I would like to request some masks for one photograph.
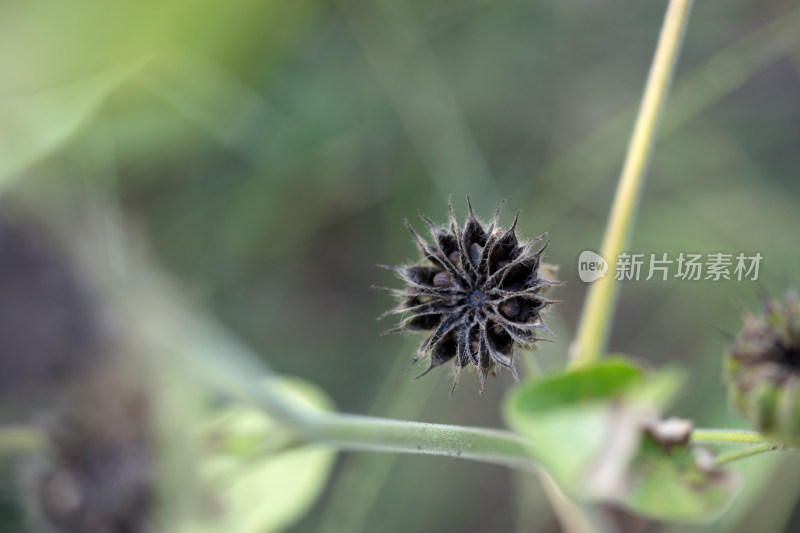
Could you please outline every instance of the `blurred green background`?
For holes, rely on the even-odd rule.
[[[503,225],[521,208],[519,231],[525,237],[550,232],[547,261],[561,266],[560,304],[549,316],[560,342],[540,348],[534,356],[543,370],[562,366],[587,286],[577,278],[577,257],[585,248],[597,250],[666,3],[625,1],[409,0],[253,0],[37,1],[6,0],[0,4],[0,183],[8,205],[31,202],[43,208],[77,202],[90,209],[95,199],[111,198],[151,245],[162,265],[190,296],[253,347],[275,371],[301,377],[323,387],[343,411],[435,422],[500,427],[498,405],[512,381],[507,372],[491,380],[481,397],[475,375],[466,375],[452,397],[447,369],[415,382],[403,373],[416,345],[415,338],[377,336],[388,325],[374,320],[392,301],[369,286],[396,284],[390,273],[375,268],[376,263],[397,264],[417,259],[402,217],[416,223],[417,209],[442,222],[450,193],[461,220],[470,194],[476,213],[487,220],[501,199],[508,199]],[[701,426],[746,426],[728,411],[719,362],[728,338],[739,327],[741,307],[756,308],[760,288],[777,293],[798,281],[800,208],[800,8],[790,0],[696,2],[664,118],[631,250],[644,253],[762,253],[760,282],[624,282],[610,348],[655,363],[676,362],[691,370],[689,384],[674,413],[693,418]],[[538,482],[493,466],[429,457],[343,454],[321,498],[291,532],[409,532],[559,531]],[[800,511],[793,511],[800,491],[800,460],[767,456],[743,463],[748,483],[732,512],[708,526],[675,526],[624,520],[630,531],[793,531],[800,527]]]

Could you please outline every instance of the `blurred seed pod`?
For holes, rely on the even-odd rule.
[[[800,444],[800,303],[796,292],[790,291],[784,301],[769,299],[765,301],[759,314],[746,314],[742,329],[733,341],[725,360],[725,374],[729,387],[731,405],[758,429],[768,437],[787,444]]]
[[[23,422],[31,415],[43,407],[58,401],[58,395],[68,387],[73,379],[95,364],[107,351],[108,335],[94,296],[70,257],[36,216],[4,204],[0,205],[0,340],[0,423]]]
[[[150,393],[140,372],[125,364],[114,362],[99,367],[84,375],[65,397],[62,405],[48,413],[41,426],[45,436],[45,449],[31,457],[24,473],[24,483],[30,522],[34,531],[53,533],[149,533],[154,531],[151,521],[155,486],[152,453]]]
[[[57,221],[33,207],[7,200],[0,204],[0,385],[0,424],[28,425],[42,433],[41,448],[33,449],[13,471],[20,489],[16,495],[27,516],[27,531],[42,533],[151,533],[154,484],[152,433],[152,390],[141,358],[130,357],[121,336],[117,311],[104,299],[95,276],[88,271]],[[23,531],[23,524],[12,524],[13,531]]]

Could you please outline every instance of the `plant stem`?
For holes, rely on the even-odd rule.
[[[760,444],[722,454],[721,454],[715,459],[714,464],[717,466],[723,465],[737,460],[762,454],[774,452],[778,451],[782,449],[779,445],[767,442]]]
[[[37,428],[22,426],[0,426],[0,456],[29,452],[34,451],[40,448],[44,445],[44,439],[42,434]]]
[[[653,150],[658,121],[663,108],[689,16],[692,0],[670,0],[667,11],[621,174],[600,252],[611,268],[620,252],[628,245],[646,175],[647,165]],[[575,341],[571,347],[572,367],[586,366],[599,357],[606,347],[617,297],[618,289],[613,270],[611,275],[596,281],[590,286]]]
[[[313,442],[332,446],[340,450],[422,454],[457,457],[529,470],[537,470],[537,465],[531,458],[522,438],[511,432],[480,428],[413,422],[345,414],[325,414],[319,416],[313,430],[301,436]]]
[[[199,357],[203,364],[197,366],[204,378],[217,387],[246,403],[259,407],[302,440],[335,447],[340,450],[427,454],[459,457],[514,467],[531,469],[535,467],[522,438],[511,432],[487,429],[433,424],[318,411],[293,403],[278,389],[253,378],[263,374],[242,345],[234,342],[210,323],[202,327],[188,321],[183,324],[193,340],[184,351]],[[214,348],[227,355],[222,365],[213,355]]]
[[[366,453],[362,454],[352,454],[341,461],[341,468],[330,488],[330,494],[320,514],[318,530],[325,533],[348,533],[364,530],[366,522],[372,511],[383,487],[386,483],[399,458],[398,454],[383,454]],[[412,382],[396,379],[397,375],[402,375],[408,366],[407,355],[409,349],[415,348],[406,343],[402,343],[378,389],[378,393],[369,410],[371,415],[381,413],[388,417],[410,420],[418,419],[433,391],[438,389],[436,380],[423,380]]]
[[[715,444],[719,445],[740,444],[760,444],[769,442],[764,436],[757,432],[753,431],[725,429],[714,429],[698,428],[693,430],[690,441],[694,444]]]

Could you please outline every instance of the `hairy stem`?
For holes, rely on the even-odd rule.
[[[621,174],[600,252],[612,269],[616,258],[628,244],[634,223],[639,200],[645,181],[647,165],[653,150],[659,118],[663,109],[685,29],[688,21],[692,0],[670,0],[658,43]],[[617,297],[618,289],[613,271],[590,286],[575,341],[571,349],[571,367],[586,366],[599,357],[606,347]]]
[[[742,444],[760,444],[769,442],[764,436],[757,432],[744,430],[722,429],[714,429],[698,428],[693,430],[690,441],[694,444],[714,444],[719,445]]]
[[[525,440],[511,432],[481,428],[413,422],[346,414],[325,414],[318,417],[314,429],[302,436],[310,441],[331,446],[341,450],[423,454],[456,457],[497,464],[520,469],[533,470],[537,468],[525,446]]]

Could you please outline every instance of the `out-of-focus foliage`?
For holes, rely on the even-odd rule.
[[[257,533],[282,530],[296,522],[310,507],[323,489],[335,455],[332,450],[318,447],[298,446],[287,432],[257,409],[237,405],[227,407],[214,415],[202,432],[207,443],[201,467],[203,471],[202,482],[215,500],[217,511],[212,518],[206,518],[206,531],[238,531],[244,533]],[[294,402],[318,409],[331,409],[331,404],[323,392],[302,381],[271,378],[263,386],[279,388]]]

